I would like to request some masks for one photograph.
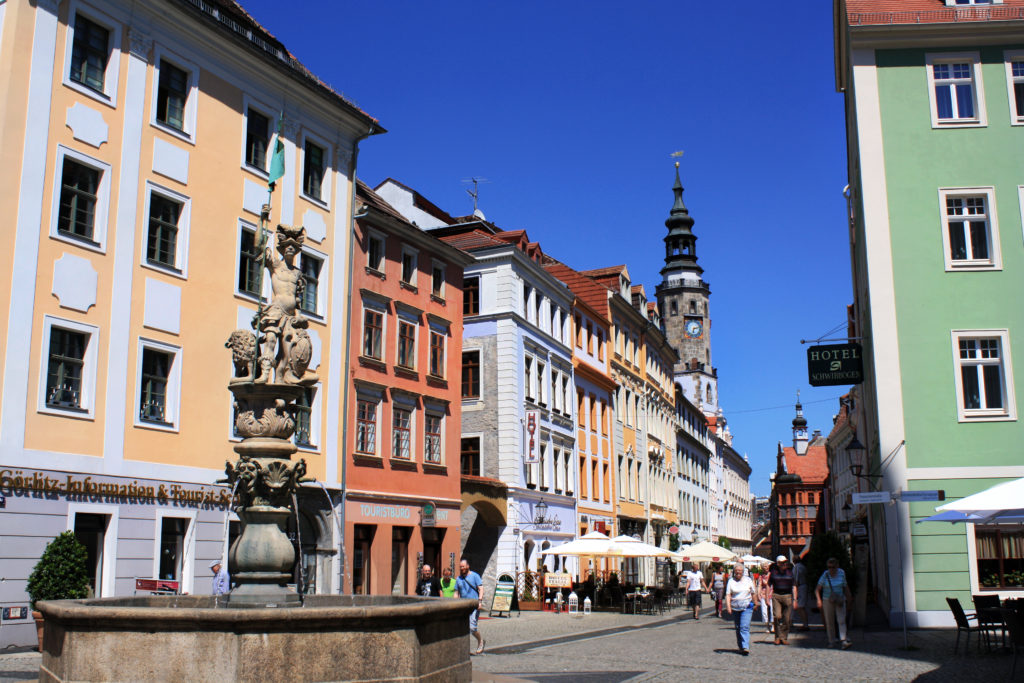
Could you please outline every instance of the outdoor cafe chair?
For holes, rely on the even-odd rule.
[[[1010,679],[1014,679],[1017,657],[1019,652],[1024,649],[1024,621],[1018,612],[1012,609],[1002,608],[1002,615],[1008,632],[1013,655],[1013,661],[1011,667]]]
[[[972,596],[978,623],[978,628],[985,640],[987,648],[991,650],[995,636],[999,635],[1001,644],[1005,646],[1005,630],[1004,621],[1000,611],[1001,607],[998,595],[994,594],[981,594]]]
[[[965,641],[965,654],[969,648],[970,633],[980,631],[977,625],[973,626],[969,623],[971,619],[977,620],[976,614],[966,614],[957,598],[946,597],[946,601],[954,617],[957,627],[957,638],[954,647],[954,654],[956,654],[958,647],[961,632],[966,632],[967,634]],[[979,649],[980,647],[980,638],[979,640]]]

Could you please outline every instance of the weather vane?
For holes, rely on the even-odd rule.
[[[684,150],[678,150],[669,155],[673,158],[677,159],[681,158],[684,154]],[[678,168],[680,167],[679,161],[675,161],[675,167]]]

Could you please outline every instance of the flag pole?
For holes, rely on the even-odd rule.
[[[283,177],[285,169],[284,152],[284,145],[282,141],[283,127],[283,110],[279,116],[277,131],[273,139],[271,160],[268,175],[268,196],[266,204],[261,207],[259,226],[259,233],[256,240],[257,260],[259,267],[257,279],[257,313],[253,323],[257,338],[257,364],[259,353],[259,321],[264,315],[263,278],[266,267],[266,252],[269,235],[267,228],[270,220],[270,214],[272,207],[272,200],[277,180]],[[255,372],[252,379],[255,381]],[[264,379],[269,382],[269,377]]]

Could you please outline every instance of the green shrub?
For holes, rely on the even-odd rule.
[[[844,542],[834,530],[829,532],[815,535],[812,539],[810,548],[803,561],[807,570],[807,582],[810,590],[814,591],[818,580],[827,568],[827,560],[831,557],[835,557],[838,561],[839,566],[845,573],[852,592],[856,589],[857,578],[852,566],[849,550]]]
[[[66,531],[55,538],[48,544],[28,579],[27,588],[32,609],[35,609],[36,602],[42,600],[77,599],[88,597],[90,587],[87,569],[87,550],[76,538],[73,531]]]
[[[726,549],[731,550],[731,542],[729,538],[725,537],[720,537],[718,545]]]

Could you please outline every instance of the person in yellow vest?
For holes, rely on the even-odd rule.
[[[442,571],[442,577],[440,581],[441,589],[441,596],[450,598],[455,596],[457,587],[455,579],[452,576],[452,571],[450,567],[444,567]]]

